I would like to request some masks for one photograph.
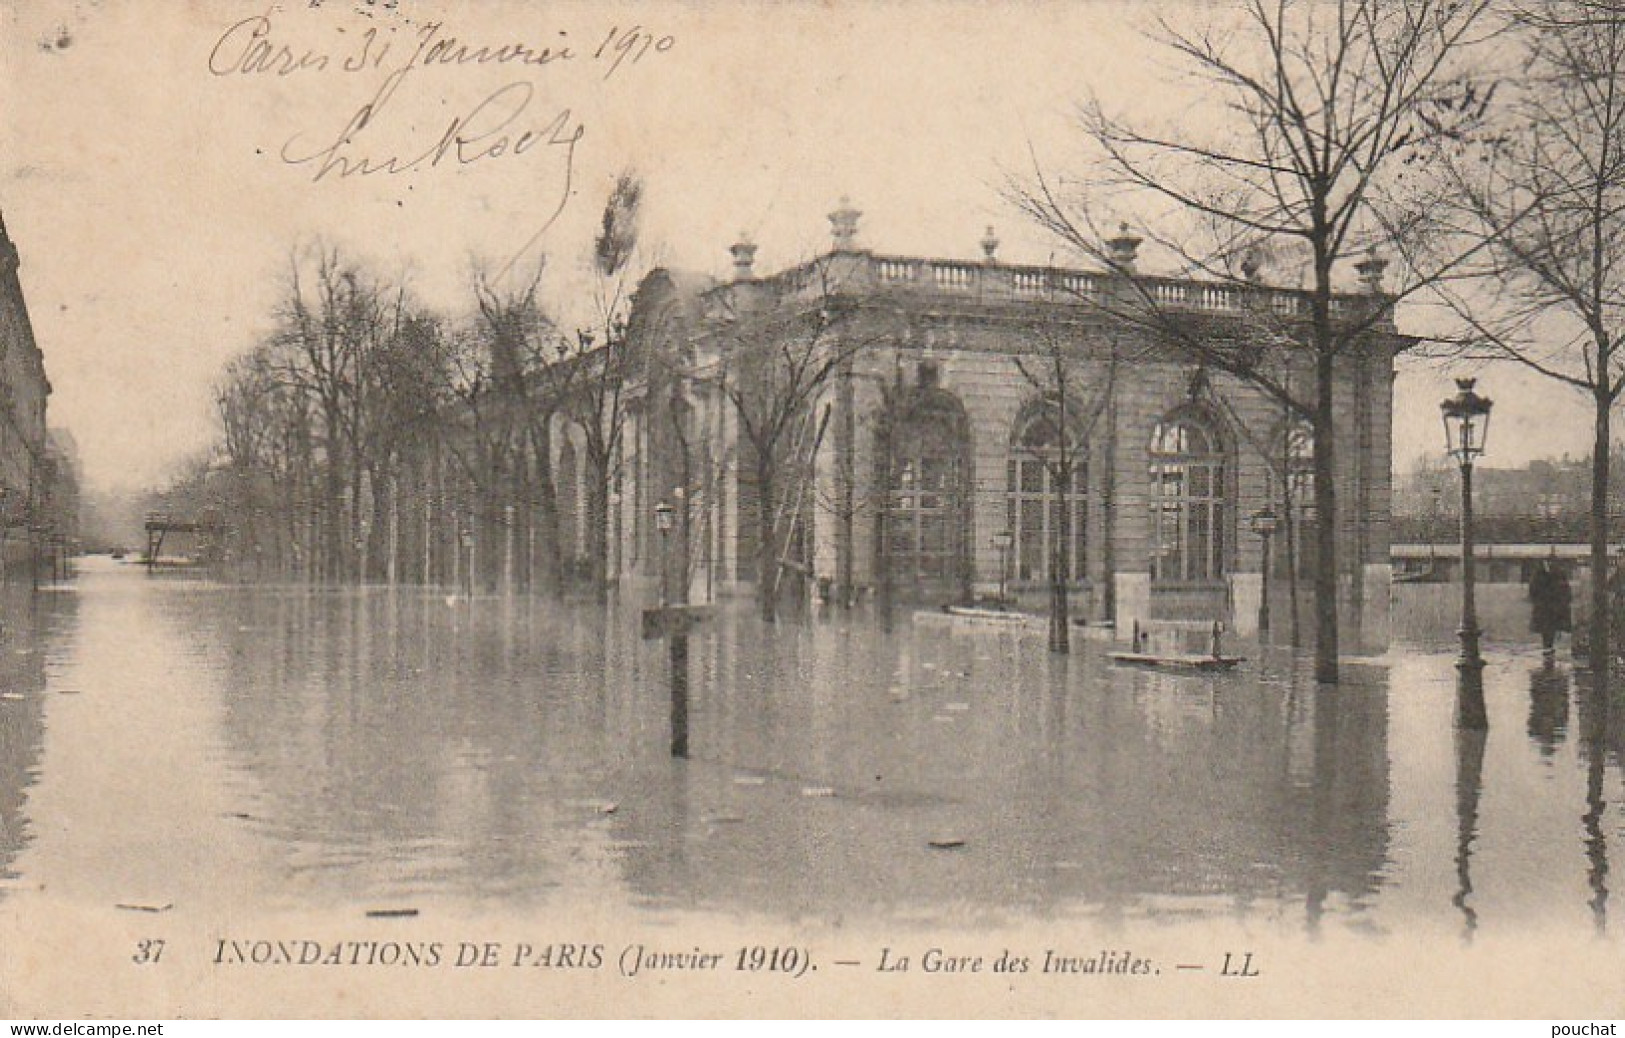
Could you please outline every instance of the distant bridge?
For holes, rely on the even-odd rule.
[[[200,520],[181,518],[165,513],[150,512],[146,514],[144,524],[147,536],[146,564],[150,573],[157,564],[166,534],[212,534],[225,532],[226,526],[217,520],[204,519]]]

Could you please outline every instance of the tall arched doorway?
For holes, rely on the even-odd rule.
[[[1155,425],[1149,451],[1151,486],[1150,567],[1153,584],[1166,586],[1218,584],[1225,577],[1229,559],[1228,456],[1213,421],[1202,410],[1188,406],[1165,417]]]
[[[889,575],[893,592],[900,598],[943,600],[961,597],[968,589],[971,468],[969,422],[963,407],[954,395],[927,383],[903,395],[891,426],[890,450],[881,449],[885,512],[880,565]]]

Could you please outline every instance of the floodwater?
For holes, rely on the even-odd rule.
[[[669,758],[667,646],[639,639],[634,608],[398,590],[227,586],[89,558],[72,583],[6,599],[0,655],[0,913],[36,926],[64,917],[195,930],[194,971],[211,962],[236,919],[364,920],[368,912],[416,918],[414,927],[467,918],[542,920],[562,935],[584,918],[669,928],[719,920],[792,932],[883,934],[890,940],[1066,927],[1112,935],[1242,932],[1254,941],[1323,942],[1385,954],[1412,935],[1442,936],[1449,948],[1532,935],[1618,963],[1621,914],[1624,705],[1604,721],[1584,674],[1530,646],[1513,595],[1489,594],[1488,736],[1455,732],[1454,592],[1421,584],[1396,589],[1394,645],[1382,656],[1350,657],[1337,690],[1317,694],[1305,662],[1282,647],[1231,646],[1253,657],[1231,676],[1176,675],[1117,668],[1103,660],[1107,644],[1078,638],[1068,661],[1045,653],[1043,632],[903,622],[887,636],[862,612],[764,628],[741,603],[701,626],[691,640],[691,760]],[[845,954],[868,962],[877,949],[863,943]],[[8,964],[0,946],[0,1011]]]

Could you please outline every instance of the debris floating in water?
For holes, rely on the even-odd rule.
[[[957,837],[941,837],[929,840],[928,845],[935,849],[958,849],[965,846],[965,840]]]
[[[420,911],[416,908],[387,908],[385,909],[369,909],[364,913],[368,918],[405,918],[418,916]]]
[[[616,813],[619,807],[618,803],[610,802],[600,806],[599,811],[600,814],[609,815]]]
[[[824,786],[809,786],[802,788],[801,793],[802,797],[817,798],[832,798],[836,796],[836,792],[832,787]]]

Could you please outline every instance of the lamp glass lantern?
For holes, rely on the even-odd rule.
[[[1477,458],[1483,455],[1486,447],[1492,406],[1491,400],[1474,392],[1475,378],[1458,378],[1456,382],[1458,389],[1457,394],[1441,402],[1441,413],[1446,435],[1447,452],[1462,465],[1470,465]]]
[[[1252,532],[1256,535],[1262,537],[1268,537],[1272,535],[1278,530],[1280,521],[1278,516],[1272,508],[1267,506],[1252,514],[1249,519],[1249,525]]]

